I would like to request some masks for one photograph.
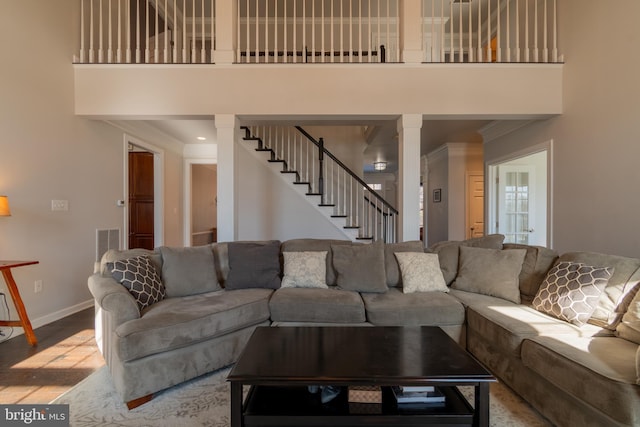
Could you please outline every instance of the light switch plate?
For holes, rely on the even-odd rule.
[[[51,210],[54,211],[68,211],[69,209],[69,204],[68,200],[52,200],[51,203]]]

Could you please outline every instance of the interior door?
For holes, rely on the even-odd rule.
[[[129,153],[129,208],[128,231],[129,229],[128,242],[129,248],[137,248],[154,249],[154,154],[147,152],[137,152],[133,151]]]
[[[529,165],[513,166],[504,165],[499,167],[498,190],[499,215],[497,231],[505,235],[505,242],[524,244],[528,244],[536,239],[533,235],[536,231],[533,226],[535,222],[534,214],[535,186],[535,168]]]
[[[482,237],[484,234],[484,174],[468,174],[467,191],[467,238]]]

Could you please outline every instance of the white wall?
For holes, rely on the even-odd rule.
[[[640,4],[637,0],[622,0],[614,3],[570,0],[558,3],[559,9],[561,50],[564,54],[567,62],[564,68],[564,112],[562,116],[529,126],[485,145],[485,161],[489,162],[511,152],[552,139],[554,140],[553,165],[553,245],[558,251],[585,250],[640,257],[640,232],[638,226],[640,171],[638,164],[640,157],[640,128],[638,124],[640,89],[637,77],[640,73],[640,36],[636,30]]]
[[[0,50],[3,54],[0,88],[0,192],[9,196],[13,217],[0,218],[0,259],[31,259],[41,261],[38,265],[15,269],[14,274],[29,315],[35,327],[83,306],[91,300],[86,279],[92,272],[95,253],[95,229],[100,228],[123,228],[123,209],[116,206],[116,199],[123,199],[123,137],[121,132],[105,124],[78,118],[74,113],[74,78],[70,60],[70,51],[76,35],[70,23],[73,1],[44,2],[35,0],[2,1],[0,17]],[[51,212],[51,199],[69,200],[68,212]],[[43,292],[34,294],[34,280],[43,280]],[[0,291],[7,293],[5,283],[0,278]],[[12,306],[13,317],[18,318]]]
[[[9,195],[13,216],[0,218],[0,259],[31,259],[40,261],[38,265],[15,269],[14,275],[33,326],[37,327],[92,304],[92,299],[87,287],[87,277],[93,272],[96,228],[123,228],[123,209],[116,206],[116,200],[124,198],[124,132],[106,124],[78,117],[74,110],[74,71],[70,63],[77,36],[75,27],[71,25],[79,4],[75,0],[47,1],[32,0],[2,1],[0,6],[0,50],[3,54],[0,89],[0,193]],[[182,163],[179,155],[165,151],[165,244],[181,242],[182,229],[181,206]],[[52,199],[69,200],[68,212],[51,212]],[[34,294],[34,280],[43,280],[43,292]],[[0,278],[0,292],[8,293],[4,283]],[[9,300],[13,317],[18,317]]]
[[[274,239],[282,241],[295,238],[321,238],[346,239],[345,235],[341,233],[327,220],[312,207],[303,196],[292,190],[282,177],[270,170],[267,162],[256,159],[248,150],[256,147],[245,145],[237,148],[236,159],[238,194],[242,195],[237,199],[237,223],[238,235],[237,240],[257,240]],[[240,144],[250,144],[242,140]]]

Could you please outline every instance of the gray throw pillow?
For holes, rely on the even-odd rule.
[[[428,252],[437,253],[439,257],[440,266],[447,285],[449,285],[455,280],[458,273],[459,259],[459,248],[463,246],[468,247],[472,247],[503,250],[503,243],[505,236],[500,234],[493,234],[491,235],[468,239],[463,241],[448,241],[436,243],[428,248]]]
[[[154,266],[149,257],[145,255],[116,261],[108,263],[107,267],[111,272],[112,278],[124,286],[134,298],[138,306],[141,311],[145,308],[162,300],[165,296],[165,288]]]
[[[162,276],[166,289],[168,297],[178,297],[199,294],[219,290],[221,289],[218,283],[214,263],[213,253],[210,246],[200,246],[198,247],[161,247],[160,251],[162,255],[163,262],[162,267]]]
[[[334,268],[337,272],[337,283],[338,287],[344,290],[361,292],[382,293],[387,291],[386,279],[384,263],[384,248],[382,243],[367,244],[350,246],[338,245],[332,245],[333,261]]]
[[[456,280],[452,283],[452,288],[464,291],[477,293],[501,298],[520,304],[519,277],[526,253],[525,249],[501,250],[460,246],[459,269]]]
[[[265,243],[233,242],[228,244],[229,271],[225,285],[225,290],[234,290],[250,288],[261,288],[278,289],[281,283],[280,276],[280,241],[270,241]]]

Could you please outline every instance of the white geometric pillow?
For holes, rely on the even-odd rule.
[[[536,310],[579,326],[585,325],[595,310],[601,294],[613,272],[614,268],[604,268],[589,266],[581,263],[567,262],[560,262],[549,271],[534,299],[532,305]]]
[[[395,254],[400,268],[402,280],[403,293],[439,291],[444,292],[450,292],[447,286],[440,267],[438,254],[418,252],[396,252]]]
[[[282,288],[290,287],[305,288],[322,288],[327,289],[326,278],[326,259],[328,251],[301,251],[299,252],[283,252],[284,264],[284,275],[281,284]]]
[[[139,257],[130,258],[109,263],[108,267],[111,271],[112,277],[124,286],[129,291],[136,301],[141,310],[165,298],[165,288],[155,267],[148,256],[137,256]]]

